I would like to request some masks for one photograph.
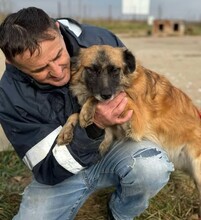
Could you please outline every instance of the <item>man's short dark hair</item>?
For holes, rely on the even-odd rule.
[[[30,8],[25,8],[18,11],[7,16],[0,26],[0,47],[8,61],[12,61],[15,56],[22,53],[28,49],[32,55],[36,50],[39,50],[39,43],[45,40],[51,40],[55,39],[55,35],[49,30],[56,30],[54,31],[59,32],[58,28],[55,21],[48,16],[43,10],[35,7],[28,7]]]

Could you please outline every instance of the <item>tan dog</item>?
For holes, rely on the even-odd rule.
[[[180,90],[172,85],[165,77],[143,67],[135,61],[135,58],[131,52],[124,48],[115,48],[106,45],[102,46],[95,46],[85,49],[81,49],[79,56],[72,59],[72,70],[71,89],[73,94],[78,97],[78,101],[82,108],[80,114],[73,114],[67,121],[57,139],[58,144],[67,144],[72,140],[73,132],[73,128],[78,121],[83,128],[93,123],[93,118],[95,111],[96,102],[112,99],[121,91],[125,91],[128,99],[128,103],[124,112],[126,112],[132,108],[133,112],[132,119],[127,123],[120,125],[109,127],[105,129],[105,137],[100,146],[100,151],[103,155],[107,151],[114,138],[122,138],[129,137],[137,141],[144,139],[148,139],[158,144],[167,151],[170,159],[174,164],[176,169],[180,169],[191,175],[199,192],[199,199],[201,205],[201,120],[198,110],[193,104],[190,98]],[[199,216],[201,220],[201,207],[199,207]]]

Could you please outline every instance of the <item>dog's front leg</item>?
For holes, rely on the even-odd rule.
[[[57,138],[57,144],[59,145],[68,144],[72,141],[74,128],[78,122],[79,116],[79,114],[77,113],[75,113],[70,116],[60,132]]]
[[[82,107],[79,117],[79,122],[81,127],[83,127],[83,128],[88,126],[93,123],[93,120],[95,112],[97,101],[95,98],[91,97],[89,98],[88,98],[84,105]]]
[[[105,129],[105,134],[104,138],[99,147],[99,151],[102,156],[106,154],[109,149],[109,148],[112,143],[114,139],[114,137],[112,129],[109,127]]]

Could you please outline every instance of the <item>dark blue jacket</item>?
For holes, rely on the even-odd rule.
[[[60,182],[69,177],[75,174],[81,170],[97,162],[100,158],[98,151],[98,147],[103,137],[103,132],[94,125],[89,126],[87,129],[82,129],[78,126],[76,127],[73,142],[67,146],[57,146],[55,141],[59,132],[69,116],[75,112],[79,112],[80,108],[75,97],[73,98],[68,88],[68,84],[62,87],[56,87],[49,85],[43,85],[38,83],[27,75],[10,64],[6,64],[6,69],[0,82],[0,122],[7,137],[19,156],[32,171],[36,180],[41,183],[53,185]],[[67,19],[71,25],[78,27],[81,33],[77,36],[70,26],[60,25],[60,29],[65,41],[68,52],[72,56],[78,51],[80,47],[88,47],[94,44],[106,44],[114,46],[123,46],[122,42],[114,35],[110,32],[104,29],[87,25],[81,25],[72,20]]]

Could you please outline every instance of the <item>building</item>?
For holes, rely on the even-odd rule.
[[[185,34],[185,25],[183,21],[181,20],[175,20],[161,19],[157,19],[153,21],[152,34],[154,36],[181,36]]]

